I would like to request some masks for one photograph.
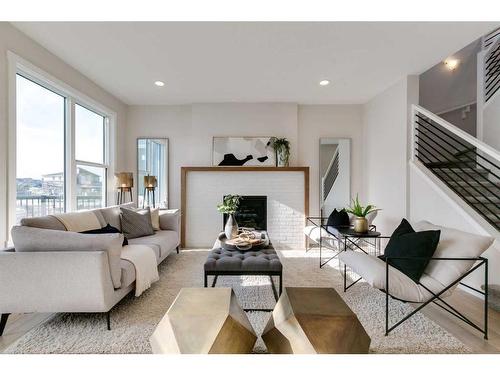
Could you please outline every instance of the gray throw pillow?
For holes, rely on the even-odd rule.
[[[131,239],[155,234],[152,224],[150,211],[149,207],[145,209],[140,213],[134,211],[126,208],[120,207],[121,212],[120,216],[122,233],[124,234],[127,239]]]
[[[84,234],[72,232],[47,229],[42,229],[25,226],[14,226],[11,231],[12,237],[16,252],[40,252],[63,251],[106,251],[107,253],[112,281],[115,288],[121,287],[121,255],[123,235],[118,233],[114,234]]]

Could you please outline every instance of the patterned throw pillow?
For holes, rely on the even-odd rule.
[[[144,214],[138,213],[132,210],[121,207],[120,208],[121,213],[120,216],[122,232],[127,239],[131,239],[144,236],[153,235],[154,231],[151,220],[151,214],[149,208],[146,208]]]

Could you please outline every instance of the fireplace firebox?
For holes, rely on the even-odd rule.
[[[267,230],[267,196],[242,196],[239,205],[237,212],[234,214],[239,227],[244,227],[253,228],[257,230]],[[229,215],[225,214],[223,216],[223,229]]]

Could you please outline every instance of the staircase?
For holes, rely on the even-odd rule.
[[[487,223],[500,232],[500,152],[485,144],[434,114],[418,106],[413,106],[413,125],[412,130],[413,160],[429,170],[449,188],[465,203],[481,216]]]

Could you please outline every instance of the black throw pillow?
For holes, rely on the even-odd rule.
[[[349,217],[346,211],[344,210],[337,211],[335,208],[329,216],[327,222],[327,226],[330,226],[335,228],[344,227],[348,227],[350,224]]]
[[[384,254],[378,257],[386,262],[389,257],[389,264],[397,269],[416,282],[419,281],[436,249],[438,245],[441,231],[435,230],[415,232],[407,220],[403,219],[392,235],[385,249]],[[424,258],[426,259],[390,259],[390,257],[403,257]]]
[[[79,233],[86,234],[104,234],[117,233],[121,233],[121,231],[114,227],[109,224],[106,225],[106,226],[99,229],[91,230],[81,232]],[[128,245],[128,241],[126,237],[125,236],[123,241],[122,246]]]

